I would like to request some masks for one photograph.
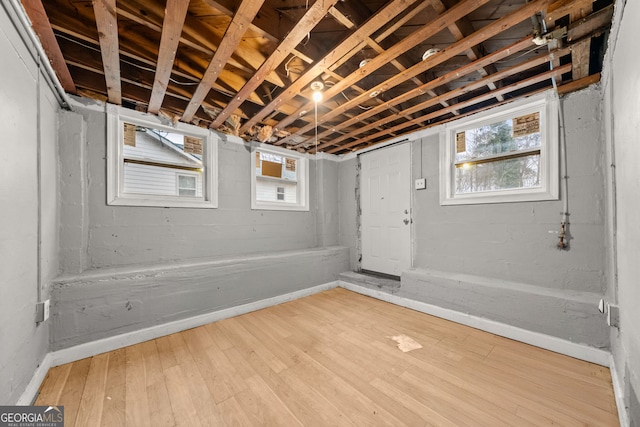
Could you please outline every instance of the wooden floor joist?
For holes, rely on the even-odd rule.
[[[142,343],[50,369],[40,391],[36,405],[65,405],[65,426],[282,425],[328,425],[369,426],[377,425],[508,426],[572,425],[619,426],[609,369],[571,358],[337,288],[305,298]],[[398,336],[406,336],[423,347],[405,352],[398,349]]]

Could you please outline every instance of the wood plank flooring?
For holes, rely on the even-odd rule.
[[[552,425],[575,426],[619,426],[609,369],[584,362],[337,288],[326,292],[50,369],[41,387],[36,405],[64,405],[66,426],[299,426],[371,426],[375,425],[446,426],[531,426]],[[390,337],[405,334],[423,347],[404,353]]]

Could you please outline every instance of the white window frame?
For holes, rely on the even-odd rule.
[[[557,95],[552,90],[541,94],[533,96],[475,115],[448,123],[440,134],[440,205],[455,205],[559,200],[559,151],[558,100]],[[540,159],[540,187],[528,188],[507,189],[459,194],[455,194],[455,152],[456,146],[455,137],[456,133],[488,124],[510,119],[535,112],[540,112],[540,128],[541,136]]]
[[[263,144],[256,144],[251,151],[251,208],[254,210],[272,210],[295,211],[309,211],[309,161],[307,155],[290,150],[282,149],[272,146],[267,146]],[[297,187],[297,203],[277,202],[270,202],[257,200],[256,195],[256,178],[257,180],[255,160],[256,156],[256,151],[275,154],[282,157],[295,158],[297,161]],[[273,178],[268,178],[284,182],[293,182],[282,179]]]
[[[114,105],[108,103],[107,108],[107,204],[117,206],[181,207],[186,208],[218,208],[218,168],[217,164],[218,154],[218,137],[210,130],[178,122],[175,126],[165,124],[156,116],[139,112]],[[124,122],[199,138],[203,140],[203,192],[202,197],[179,196],[124,193]]]
[[[187,172],[189,171],[179,171],[181,172],[176,172],[176,188],[178,196],[183,197],[190,197],[188,196],[180,195],[180,191],[181,189],[186,190],[193,190],[197,193],[198,186],[197,175],[198,174]],[[194,188],[180,187],[180,177],[184,177],[193,178],[195,184]]]

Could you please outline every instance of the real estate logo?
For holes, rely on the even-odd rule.
[[[0,406],[0,427],[64,427],[64,406]]]

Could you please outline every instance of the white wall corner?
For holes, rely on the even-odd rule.
[[[619,378],[619,371],[617,368],[614,357],[610,355],[610,361],[609,363],[615,400],[616,402],[620,424],[622,426],[629,426],[630,422],[629,415],[625,403],[624,378]]]
[[[28,406],[33,404],[36,398],[41,385],[45,378],[50,368],[53,367],[51,353],[47,353],[37,368],[32,378],[16,404],[19,406]]]

